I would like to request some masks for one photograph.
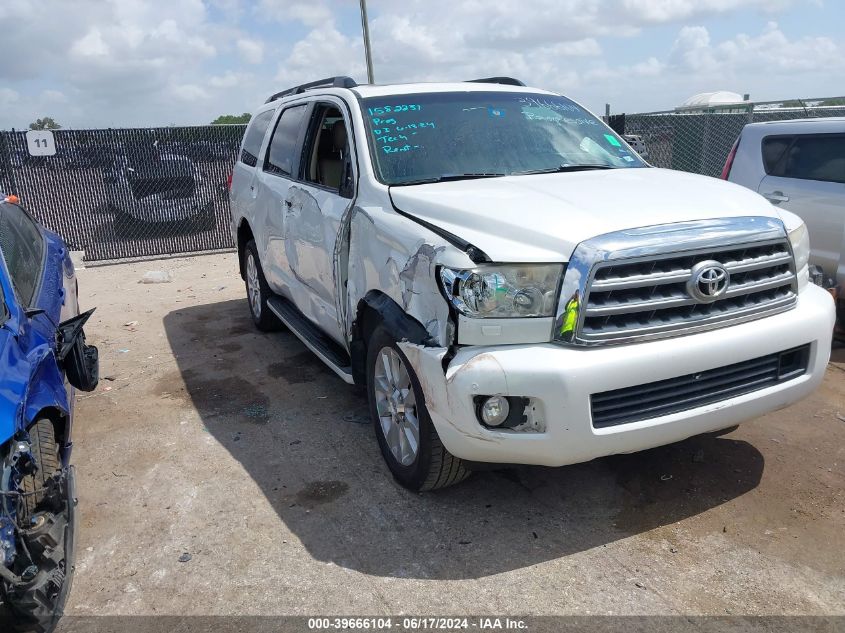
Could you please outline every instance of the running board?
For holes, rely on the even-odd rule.
[[[278,295],[267,299],[267,305],[270,309],[290,330],[302,343],[322,360],[333,371],[348,384],[354,384],[349,356],[337,343],[328,337],[313,324],[288,300]]]

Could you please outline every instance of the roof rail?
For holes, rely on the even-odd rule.
[[[520,80],[514,78],[501,76],[492,77],[468,80],[465,82],[480,83],[489,83],[526,87],[526,84]]]
[[[351,77],[345,76],[335,76],[299,85],[274,94],[264,103],[269,103],[283,97],[302,93],[311,88],[324,87],[355,88],[358,84]]]

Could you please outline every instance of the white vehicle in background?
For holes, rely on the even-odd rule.
[[[809,263],[820,268],[824,277],[840,284],[845,283],[845,118],[819,118],[747,124],[731,151],[722,174],[723,178],[758,192],[778,208],[788,210],[802,218],[806,224],[812,246]]]
[[[626,134],[622,136],[628,144],[638,153],[640,157],[646,160],[650,157],[646,143],[640,135],[632,134]]]
[[[379,448],[396,480],[412,490],[429,490],[462,481],[476,463],[563,465],[655,447],[706,432],[718,432],[801,399],[820,384],[829,358],[834,312],[828,293],[808,282],[806,225],[794,214],[778,210],[754,192],[713,178],[648,167],[623,139],[575,101],[504,77],[472,82],[360,86],[348,77],[335,77],[273,94],[251,118],[231,182],[232,225],[252,319],[261,331],[284,324],[344,380],[366,388]]]

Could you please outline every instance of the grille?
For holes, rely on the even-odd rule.
[[[626,260],[601,262],[595,269],[584,303],[584,316],[577,338],[587,342],[601,342],[671,333],[675,334],[702,329],[727,321],[747,320],[792,307],[796,300],[794,264],[790,248],[784,239],[768,243],[758,243],[684,254],[670,253],[665,256],[635,261]],[[688,292],[687,286],[695,264],[713,259],[729,272],[728,288],[720,298],[710,303],[702,303]]]
[[[768,387],[797,377],[805,373],[808,365],[810,345],[800,347],[719,368],[651,383],[591,395],[592,422],[594,428],[604,428],[657,417],[702,406]]]

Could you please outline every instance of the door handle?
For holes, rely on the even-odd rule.
[[[780,191],[775,191],[773,192],[761,194],[772,203],[778,203],[785,202],[789,201],[789,197],[785,195]]]

